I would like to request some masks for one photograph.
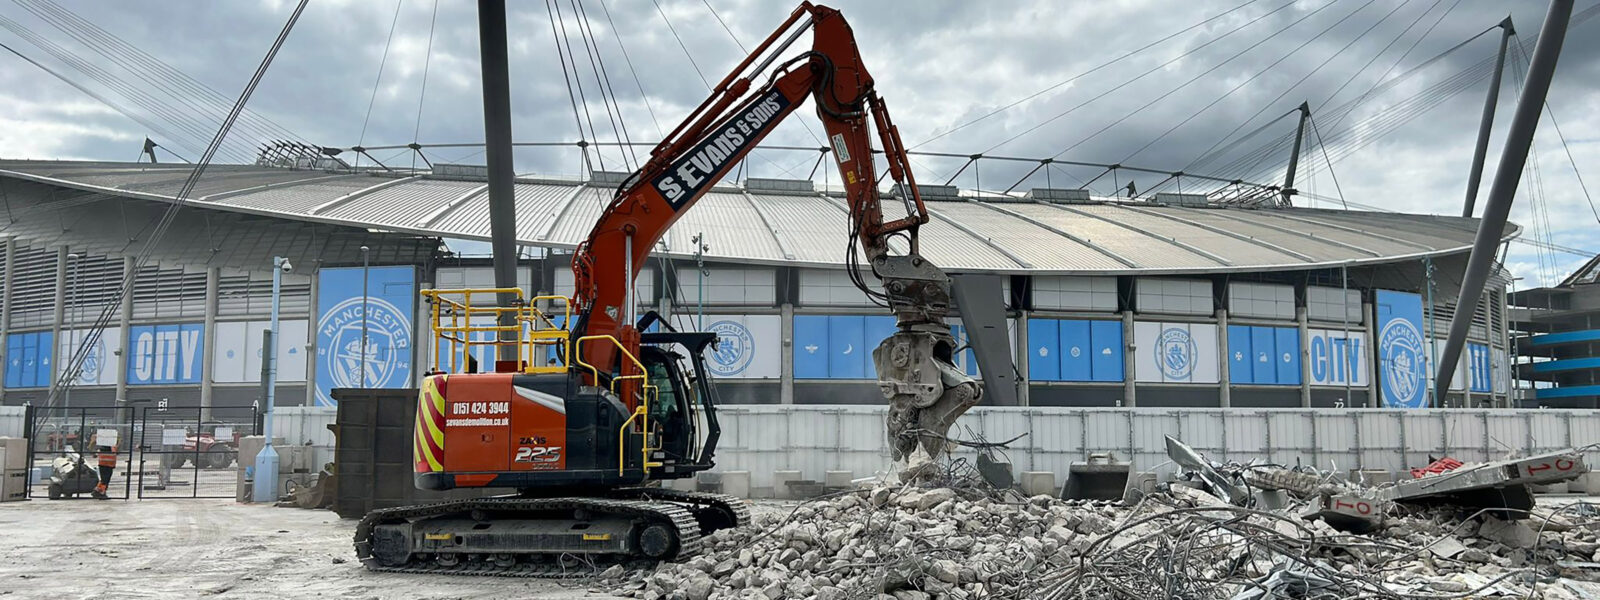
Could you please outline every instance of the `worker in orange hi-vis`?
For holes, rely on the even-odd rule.
[[[109,498],[106,493],[108,484],[117,462],[116,443],[114,439],[110,441],[110,445],[99,445],[97,434],[96,445],[98,454],[99,482],[92,493],[94,499],[105,500]]]

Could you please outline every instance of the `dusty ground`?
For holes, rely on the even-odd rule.
[[[354,559],[350,538],[355,523],[328,512],[238,504],[230,500],[178,499],[115,501],[38,500],[0,504],[0,538],[8,541],[0,569],[0,598],[94,599],[119,598],[396,598],[421,599],[472,598],[603,599],[615,596],[588,592],[585,583],[486,577],[453,577],[368,573]]]

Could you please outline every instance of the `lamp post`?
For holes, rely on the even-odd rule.
[[[704,279],[710,272],[705,268],[704,253],[709,250],[709,245],[705,243],[704,232],[697,232],[691,242],[695,244],[695,257],[697,269],[697,310],[698,314],[696,331],[704,331]]]
[[[369,258],[369,247],[365,245],[359,247],[363,257],[361,331],[359,366],[360,372],[360,387],[364,389],[367,387],[368,351],[368,302],[369,269],[370,265]]]
[[[71,261],[70,292],[69,299],[71,322],[75,325],[78,321],[78,276],[80,255],[76,253],[69,253],[67,258]],[[77,343],[77,329],[68,329],[68,345],[70,349],[67,358],[67,368],[62,375],[73,375],[70,367],[73,363],[73,357],[79,350]],[[63,412],[67,414],[70,410],[70,395],[74,381],[63,379]],[[58,369],[61,365],[59,357],[56,362]]]
[[[277,369],[276,358],[282,274],[292,271],[292,266],[286,257],[274,257],[273,279],[268,337],[263,358],[267,363],[266,394],[262,430],[265,442],[256,459],[253,493],[253,501],[258,502],[271,502],[277,500],[277,483],[279,467],[279,457],[272,444],[272,416],[274,403]]]

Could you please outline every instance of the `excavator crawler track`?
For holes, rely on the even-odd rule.
[[[552,498],[538,499],[507,497],[461,500],[425,505],[375,510],[364,517],[357,527],[354,538],[356,554],[369,571],[382,572],[548,578],[585,578],[616,564],[646,566],[655,562],[639,555],[594,555],[577,558],[557,552],[520,554],[509,565],[471,556],[449,565],[439,561],[437,556],[412,554],[404,564],[386,564],[375,555],[373,531],[380,524],[471,514],[475,511],[498,513],[516,512],[577,511],[636,519],[670,525],[675,533],[678,547],[670,560],[683,560],[699,554],[703,548],[702,534],[726,526],[739,526],[749,522],[748,506],[729,496],[650,488],[611,491],[606,498]]]
[[[633,498],[661,500],[687,506],[700,525],[702,534],[708,534],[718,530],[739,527],[749,524],[751,516],[748,505],[741,499],[732,495],[683,491],[664,488],[629,488],[613,492],[613,498]]]

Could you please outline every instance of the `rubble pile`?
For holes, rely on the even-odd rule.
[[[751,526],[712,534],[702,555],[637,573],[616,568],[603,575],[614,591],[649,600],[702,600],[713,598],[897,599],[988,598],[1484,598],[1501,597],[1588,598],[1600,593],[1600,519],[1594,505],[1574,504],[1557,511],[1539,510],[1526,519],[1509,521],[1485,513],[1463,514],[1440,508],[1414,510],[1392,505],[1382,527],[1362,536],[1340,532],[1321,520],[1303,518],[1293,509],[1267,511],[1235,506],[1193,487],[1174,485],[1131,506],[1064,502],[1050,497],[942,488],[878,487],[802,504],[789,514],[760,515]]]
[[[1176,598],[1234,600],[1293,598],[1401,598],[1420,600],[1467,598],[1600,599],[1600,505],[1576,501],[1557,508],[1535,507],[1530,484],[1570,480],[1588,472],[1581,449],[1472,465],[1435,463],[1411,480],[1372,486],[1309,468],[1237,463],[1216,464],[1170,436],[1166,444],[1181,477],[1151,492],[1129,485],[1121,502],[1062,500],[1046,495],[1028,497],[952,466],[940,483],[887,485],[839,493],[801,504],[788,514],[760,514],[750,526],[712,533],[701,555],[640,572],[614,567],[600,575],[615,591],[646,600],[702,600],[717,598],[847,600]]]

